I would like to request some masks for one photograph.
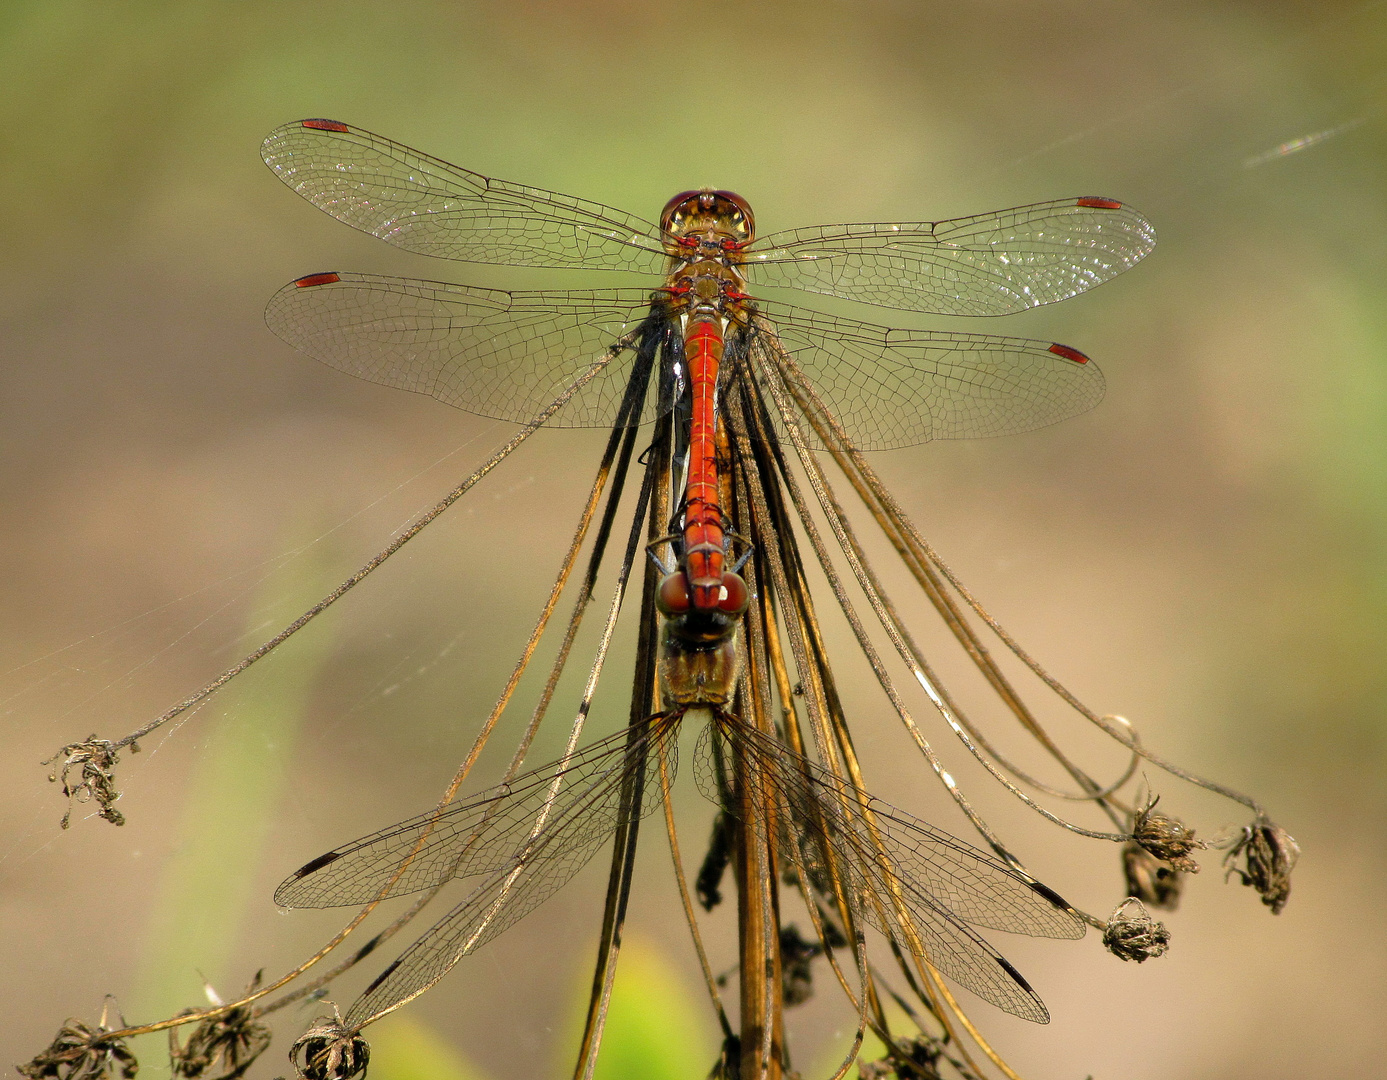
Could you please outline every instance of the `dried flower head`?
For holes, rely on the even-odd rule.
[[[925,1035],[898,1039],[892,1052],[885,1057],[871,1062],[859,1063],[859,1080],[938,1080],[941,1076],[938,1064],[943,1051],[937,1040]]]
[[[257,1022],[252,1006],[242,1006],[220,1015],[207,1018],[194,1029],[186,1044],[180,1044],[175,1028],[170,1030],[169,1037],[172,1074],[175,1080],[238,1080],[271,1043],[272,1034],[268,1026]],[[206,985],[207,996],[215,1006],[223,1003],[211,986]],[[247,988],[246,995],[253,993],[260,983],[261,973],[257,973]]]
[[[1152,918],[1139,898],[1129,897],[1115,909],[1108,921],[1103,934],[1103,944],[1112,953],[1125,961],[1143,962],[1147,959],[1161,956],[1167,951],[1171,936],[1165,925]],[[1127,910],[1135,904],[1135,911]]]
[[[123,1080],[131,1080],[138,1072],[138,1061],[122,1039],[106,1037],[113,1029],[108,1026],[104,1009],[101,1024],[93,1028],[79,1020],[69,1019],[60,1030],[50,1046],[27,1063],[16,1067],[18,1072],[31,1080],[109,1080],[118,1070]]]
[[[794,924],[782,926],[780,933],[780,952],[782,968],[783,999],[786,1006],[801,1004],[813,995],[812,960],[823,952],[820,942],[805,939]]]
[[[708,1075],[708,1080],[739,1080],[740,1071],[741,1046],[739,1037],[734,1034],[727,1034],[724,1038],[717,1060]]]
[[[1244,827],[1240,838],[1224,858],[1228,874],[1237,873],[1244,884],[1255,888],[1265,905],[1271,908],[1274,914],[1279,914],[1288,899],[1290,888],[1290,877],[1300,854],[1300,848],[1294,839],[1285,830],[1266,819],[1260,819],[1251,825]],[[1239,855],[1245,856],[1245,869],[1232,865]]]
[[[1130,841],[1122,847],[1122,859],[1128,894],[1156,908],[1173,911],[1178,907],[1183,885],[1183,874],[1170,864],[1153,855],[1134,841]]]
[[[347,1027],[335,1010],[333,1018],[322,1018],[292,1045],[289,1056],[299,1076],[305,1080],[349,1080],[353,1077],[365,1075],[370,1055],[369,1045],[359,1033]]]
[[[719,811],[714,820],[708,849],[696,880],[696,889],[699,900],[705,911],[711,911],[722,901],[721,882],[731,858],[730,831],[725,815]]]
[[[1136,814],[1133,826],[1134,841],[1156,858],[1167,862],[1177,870],[1187,873],[1198,873],[1199,865],[1188,855],[1191,851],[1205,848],[1207,844],[1195,838],[1194,832],[1176,819],[1154,812],[1158,797],[1148,802],[1145,807]]]
[[[73,802],[85,803],[95,801],[99,808],[99,816],[117,826],[125,824],[124,815],[113,806],[122,794],[114,788],[114,767],[120,762],[116,743],[98,738],[94,733],[86,741],[67,745],[51,758],[42,763],[46,765],[62,759],[62,764],[49,775],[50,782],[61,782],[63,794],[69,799],[69,806],[61,821],[61,828],[69,828]],[[74,783],[70,781],[70,773],[80,767],[79,779]],[[138,743],[130,743],[131,752],[138,752]]]

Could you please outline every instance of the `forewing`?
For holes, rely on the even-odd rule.
[[[661,273],[666,261],[657,228],[649,222],[603,205],[544,190],[492,179],[434,158],[370,132],[331,120],[302,120],[276,128],[263,143],[262,156],[268,166],[292,189],[329,215],[405,250],[442,258],[505,265],[622,270]]]
[[[1098,366],[1077,350],[1056,343],[1026,339],[887,328],[777,304],[763,304],[750,338],[751,355],[762,362],[783,368],[787,353],[860,450],[879,450],[910,446],[932,440],[1009,435],[1047,426],[1090,410],[1102,399],[1105,384]],[[806,427],[802,440],[818,448],[819,442]]]
[[[548,423],[557,427],[600,427],[612,424],[625,392],[639,327],[650,311],[650,294],[636,289],[577,292],[507,292],[428,281],[346,273],[326,273],[307,276],[282,288],[270,301],[265,316],[270,329],[285,342],[328,365],[367,381],[423,394],[479,415],[525,424],[566,393],[572,395]]]
[[[952,315],[1003,315],[1070,298],[1109,279],[1136,264],[1155,247],[1154,228],[1139,213],[1114,200],[1089,197],[1056,200],[940,222],[827,225],[775,233],[755,243],[745,256],[752,283],[792,287],[882,306]]]

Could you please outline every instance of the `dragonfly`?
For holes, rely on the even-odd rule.
[[[720,410],[729,397],[787,370],[814,394],[858,449],[893,449],[935,439],[1003,435],[1054,423],[1094,407],[1103,395],[1103,375],[1084,352],[1059,343],[967,333],[888,328],[764,299],[761,289],[787,287],[888,307],[952,315],[1003,315],[1073,297],[1131,267],[1155,245],[1150,223],[1116,199],[1074,197],[947,221],[817,226],[758,236],[749,202],[729,190],[701,189],[677,194],[654,223],[594,202],[481,176],[336,120],[308,119],[280,127],[264,142],[263,159],[289,187],[332,216],[407,251],[466,262],[639,272],[656,279],[646,288],[519,292],[336,271],[303,276],[277,293],[266,310],[269,328],[296,349],[359,378],[424,394],[479,415],[528,424],[617,427],[664,421],[673,431],[679,490],[658,585],[661,712],[493,790],[392,826],[311,860],[280,886],[275,901],[290,908],[361,905],[462,880],[473,886],[464,899],[381,973],[347,1014],[358,1027],[412,999],[570,880],[620,825],[658,805],[675,761],[677,732],[688,713],[709,719],[700,754],[737,754],[790,823],[779,857],[811,880],[833,867],[851,919],[910,943],[941,971],[1008,1012],[1043,1023],[1046,1008],[1022,976],[976,932],[975,927],[1062,938],[1082,937],[1084,921],[1061,897],[1022,871],[885,803],[740,717],[733,710],[744,663],[739,635],[750,593],[740,570],[751,553],[722,504],[728,448]],[[818,449],[815,432],[783,420],[772,436]],[[648,764],[660,762],[658,792]]]

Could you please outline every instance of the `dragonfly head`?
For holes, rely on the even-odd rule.
[[[749,598],[746,583],[740,575],[729,571],[723,573],[721,585],[710,604],[700,605],[695,602],[694,587],[683,569],[665,576],[659,584],[656,596],[656,605],[660,612],[677,625],[676,635],[692,643],[715,642],[727,636],[747,607]]]
[[[667,203],[661,215],[661,228],[674,247],[670,254],[685,255],[685,249],[696,249],[708,245],[724,250],[738,250],[751,242],[755,234],[754,215],[746,200],[732,192],[722,190],[703,189],[679,193]]]
[[[739,625],[749,599],[745,582],[737,573],[725,572],[714,607],[700,610],[694,603],[694,589],[682,568],[666,576],[659,584],[656,599],[661,618],[658,674],[661,696],[666,708],[697,706],[727,706],[733,699],[742,665],[742,652],[739,643]]]

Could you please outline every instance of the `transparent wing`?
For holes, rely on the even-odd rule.
[[[1155,229],[1139,214],[1115,200],[1087,197],[1050,201],[941,222],[827,225],[779,232],[758,240],[746,253],[748,276],[753,283],[795,288],[887,307],[954,315],[1003,315],[1066,299],[1094,287],[1136,264],[1155,247]]]
[[[835,875],[844,884],[856,915],[910,949],[916,940],[930,963],[984,999],[1013,1014],[1039,1023],[1049,1020],[1044,1004],[1015,968],[967,924],[1036,936],[1076,939],[1084,934],[1084,924],[1066,902],[1051,890],[982,851],[863,792],[754,729],[738,724],[723,729],[748,748],[759,778],[790,812],[788,855],[800,864],[808,879],[823,887]]]
[[[573,395],[548,423],[560,427],[602,427],[612,424],[624,395],[642,325],[650,312],[650,293],[634,289],[579,292],[507,292],[434,282],[348,273],[326,273],[307,276],[282,288],[269,302],[265,321],[282,340],[322,362],[364,380],[431,396],[468,412],[523,424],[570,390]]]
[[[1093,408],[1104,396],[1104,380],[1097,366],[1079,351],[1052,342],[971,334],[892,329],[776,304],[763,304],[748,338],[752,357],[759,362],[783,367],[789,355],[861,450],[895,449],[934,440],[1014,434],[1053,424]],[[804,441],[817,446],[810,432]]]
[[[461,958],[486,944],[540,905],[584,866],[626,817],[623,789],[629,775],[641,773],[640,816],[651,813],[659,804],[661,790],[658,769],[653,763],[657,742],[663,746],[672,773],[675,766],[674,729],[656,722],[646,727],[628,747],[626,733],[606,741],[605,763],[570,789],[568,785],[542,830],[522,834],[520,846],[491,872],[452,911],[413,943],[368,986],[348,1012],[347,1023],[356,1024],[377,1016],[418,995],[441,979]]]
[[[405,250],[442,258],[509,265],[622,270],[662,274],[666,261],[657,226],[624,212],[574,197],[489,178],[444,162],[372,133],[330,120],[303,120],[281,126],[267,137],[261,151],[266,164],[293,190],[333,217]]]
[[[324,907],[356,905],[431,888],[459,878],[478,881],[468,896],[383,971],[348,1014],[352,1022],[376,1015],[428,988],[462,957],[503,932],[570,880],[628,816],[632,802],[624,790],[630,777],[640,776],[640,817],[655,810],[662,788],[651,757],[662,749],[672,771],[675,767],[674,727],[657,721],[645,724],[637,732],[622,731],[583,748],[568,759],[535,769],[461,804],[423,814],[336,849],[308,863],[281,883],[274,901],[284,907]]]
[[[570,758],[526,771],[509,782],[439,811],[433,810],[361,838],[310,861],[278,886],[274,902],[288,908],[320,908],[363,905],[383,895],[393,897],[423,890],[456,878],[477,877],[511,867],[533,828],[557,775],[563,784],[547,819],[546,834],[566,821],[564,836],[570,843],[585,843],[588,831],[604,837],[614,829],[620,820],[610,789],[627,767],[628,732],[622,731],[576,751]],[[583,817],[577,823],[568,821],[581,807]]]

